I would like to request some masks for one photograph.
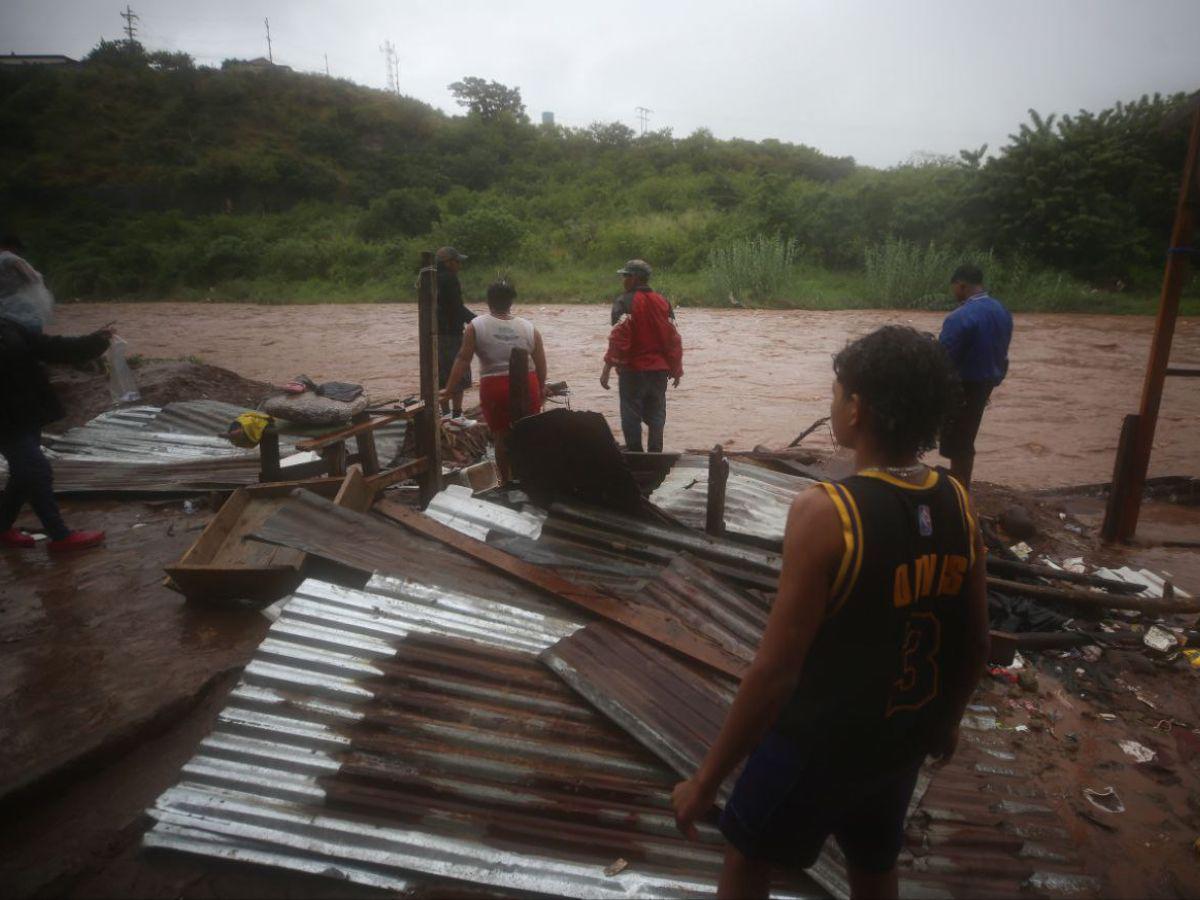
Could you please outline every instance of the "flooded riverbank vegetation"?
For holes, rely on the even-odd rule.
[[[61,298],[280,302],[410,301],[418,251],[451,242],[472,256],[463,281],[473,295],[500,269],[513,274],[527,302],[595,302],[613,294],[615,264],[639,255],[656,264],[656,286],[685,306],[789,308],[945,307],[947,274],[964,258],[982,262],[994,291],[1018,310],[1149,312],[1154,308],[1186,142],[1186,117],[1172,116],[1184,97],[1146,97],[1096,113],[1029,117],[1003,147],[966,149],[955,157],[921,154],[885,171],[784,141],[719,140],[703,129],[679,138],[666,129],[639,134],[619,122],[576,128],[530,123],[518,89],[470,78],[453,85],[464,114],[450,116],[416,100],[322,76],[229,61],[221,68],[196,67],[185,53],[148,53],[135,42],[102,42],[80,67],[0,72],[0,205],[3,230],[22,234],[31,257]],[[1193,280],[1184,309],[1200,313],[1200,291]]]

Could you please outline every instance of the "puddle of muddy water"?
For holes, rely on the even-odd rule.
[[[995,393],[979,438],[976,478],[1029,488],[1108,481],[1122,416],[1136,411],[1153,319],[1096,315],[1024,314],[1016,316],[1010,377]],[[678,318],[685,345],[685,377],[681,387],[668,393],[667,449],[706,448],[720,441],[739,448],[786,443],[828,409],[832,356],[847,340],[886,323],[899,323],[937,332],[943,314],[900,311],[848,311],[840,312],[682,309]],[[303,372],[318,380],[357,380],[377,396],[410,395],[417,386],[416,308],[414,304],[277,306],[156,303],[62,305],[55,328],[61,332],[90,330],[115,319],[132,352],[152,357],[196,357],[251,378],[279,383]],[[570,382],[574,408],[599,410],[617,428],[617,397],[597,383],[608,332],[608,306],[558,305],[517,308],[541,329],[546,345],[551,379]],[[1151,474],[1194,474],[1200,466],[1200,394],[1184,378],[1167,381]],[[1200,361],[1200,319],[1183,319],[1177,327],[1173,360]],[[814,446],[829,446],[828,434],[820,430],[807,440]]]

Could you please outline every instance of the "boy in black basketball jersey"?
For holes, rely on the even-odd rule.
[[[957,377],[937,340],[908,328],[888,325],[846,346],[835,358],[831,417],[836,441],[854,450],[856,474],[837,483],[814,486],[793,501],[786,529],[779,591],[761,644],[718,737],[696,774],[675,788],[673,802],[679,829],[693,837],[695,820],[711,809],[723,780],[750,754],[722,815],[721,828],[729,843],[718,892],[725,897],[767,897],[773,865],[810,867],[830,833],[836,837],[846,857],[852,897],[895,898],[904,818],[920,766],[927,755],[949,759],[958,743],[958,723],[987,659],[988,629],[983,551],[968,495],[949,474],[922,466],[918,457],[934,446],[942,420],[957,395]]]

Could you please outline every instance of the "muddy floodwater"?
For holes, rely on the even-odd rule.
[[[976,477],[1029,489],[1109,480],[1122,416],[1137,409],[1153,321],[1150,317],[1047,314],[1017,315],[1009,378],[994,394],[978,442]],[[682,309],[678,315],[685,348],[685,377],[680,388],[668,391],[667,449],[707,448],[718,442],[737,448],[784,445],[827,410],[831,378],[830,356],[848,340],[886,323],[901,323],[936,332],[944,314],[894,311],[765,311]],[[149,303],[60,305],[54,331],[65,333],[87,331],[114,320],[132,352],[151,357],[196,357],[248,377],[278,383],[303,372],[316,380],[356,380],[377,397],[407,395],[417,389],[416,308],[414,304],[266,306],[238,304]],[[519,306],[543,332],[551,380],[570,383],[572,407],[600,411],[618,428],[616,390],[605,392],[597,382],[608,331],[608,306]],[[1200,474],[1200,381],[1168,378],[1152,463],[1152,474]],[[1200,364],[1200,318],[1179,321],[1172,362]],[[828,431],[817,431],[805,444],[830,446]]]

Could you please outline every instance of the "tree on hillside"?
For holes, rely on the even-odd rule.
[[[454,96],[458,105],[465,108],[485,121],[492,121],[507,113],[518,121],[524,122],[528,121],[524,104],[522,100],[519,87],[510,88],[496,81],[488,81],[472,75],[448,85],[448,88]]]

